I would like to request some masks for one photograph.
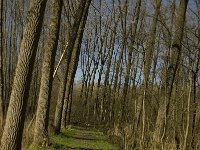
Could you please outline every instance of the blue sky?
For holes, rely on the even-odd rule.
[[[195,0],[189,0],[187,12],[191,13],[191,9],[193,11],[196,11],[196,5]],[[80,66],[78,66],[77,72],[75,77],[75,81],[78,81],[82,79],[82,71],[80,70]],[[162,3],[164,5],[165,5],[170,1],[166,0],[163,0]],[[104,0],[107,1],[107,4],[112,3],[112,0]],[[180,0],[177,0],[177,7],[178,7]],[[98,73],[97,71],[96,80],[98,77]],[[150,0],[149,1],[150,3]],[[94,5],[94,2],[93,3]]]

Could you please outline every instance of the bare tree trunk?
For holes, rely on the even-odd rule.
[[[71,120],[71,113],[72,109],[73,95],[73,84],[71,88],[70,91],[71,89],[68,102],[67,114],[66,112],[67,115],[66,120],[66,124],[69,125]]]
[[[114,33],[110,35],[112,36],[111,39],[111,48],[109,54],[108,60],[107,63],[107,67],[105,75],[104,85],[103,92],[104,96],[103,97],[104,100],[103,100],[105,104],[104,103],[105,110],[104,108],[105,112],[104,113],[106,125],[107,123],[108,125],[112,122],[109,121],[109,116],[111,111],[110,106],[111,105],[110,98],[111,98],[110,95],[110,91],[111,93],[109,86],[110,88],[109,83],[109,77],[112,60],[115,48],[116,35],[117,25],[118,25],[116,21],[115,24],[113,31]],[[115,20],[115,13],[114,15],[114,22]]]
[[[76,14],[75,18],[75,22],[74,23],[70,34],[71,38],[70,39],[70,44],[69,42],[66,48],[67,49],[65,61],[66,65],[62,77],[60,86],[59,91],[56,107],[55,117],[54,120],[55,134],[59,134],[60,133],[61,125],[62,113],[63,109],[64,99],[66,88],[67,77],[69,68],[70,60],[71,62],[71,57],[74,45],[77,35],[77,34],[81,20],[82,16],[82,12],[84,9],[84,5],[85,7],[86,0],[82,0],[79,5],[78,10],[79,10]]]
[[[151,36],[147,44],[147,47],[145,51],[144,62],[144,82],[143,80],[144,84],[143,96],[142,105],[142,131],[141,140],[142,150],[144,147],[144,141],[145,133],[146,125],[145,127],[146,121],[146,117],[147,119],[148,114],[150,114],[150,110],[151,104],[148,100],[147,98],[147,94],[149,83],[149,79],[151,67],[154,51],[154,47],[156,40],[156,33],[158,18],[160,13],[161,1],[162,0],[155,0],[155,7],[156,5],[154,17],[151,28],[150,32],[150,36]]]
[[[111,109],[112,113],[110,114],[112,114],[111,118],[112,122],[113,127],[114,126],[116,118],[115,115],[116,117],[115,110],[114,112],[116,105],[115,107],[116,101],[116,94],[118,81],[120,70],[120,68],[124,52],[124,47],[125,43],[124,39],[123,39],[122,44],[122,48],[121,46],[120,50],[117,62],[116,61],[115,69],[114,82],[112,92],[112,111]],[[124,37],[122,37],[125,38],[125,34]]]
[[[141,0],[138,0],[135,8],[136,12],[135,17],[134,15],[133,22],[134,22],[133,25],[130,26],[130,30],[129,33],[131,30],[131,43],[128,49],[128,61],[126,69],[125,78],[124,86],[123,90],[122,107],[122,111],[121,120],[122,122],[126,122],[127,120],[128,115],[127,114],[127,110],[126,112],[128,104],[127,98],[128,99],[127,95],[129,83],[130,77],[130,75],[132,63],[134,47],[136,34],[137,29],[140,15],[141,4]]]
[[[83,34],[86,22],[89,8],[91,1],[92,0],[87,0],[84,11],[83,10],[83,15],[81,20],[79,29],[77,35],[77,39],[76,39],[74,47],[70,64],[69,69],[68,75],[68,79],[66,87],[65,96],[66,96],[64,100],[64,104],[62,114],[62,119],[63,127],[66,127],[67,119],[66,121],[67,113],[68,103],[70,103],[69,101],[71,88],[73,84],[75,75],[78,65],[79,58],[80,54],[80,50],[82,41]],[[70,106],[71,108],[71,105]]]
[[[199,36],[198,39],[198,44],[197,42],[198,48],[197,46],[198,54],[196,58],[195,69],[193,73],[194,74],[193,79],[193,100],[194,110],[192,124],[192,140],[191,145],[194,150],[196,146],[197,146],[199,142],[199,138],[200,128],[199,129],[200,123],[200,105],[198,101],[197,100],[197,88],[196,83],[198,80],[199,67],[200,61],[200,18],[198,18],[198,27],[197,31]],[[200,13],[200,0],[195,1],[197,2],[197,8],[198,12],[197,14],[199,17]],[[199,146],[197,148],[198,150]]]
[[[6,122],[3,134],[1,141],[1,150],[20,150],[21,148],[22,135],[24,126],[25,113],[30,85],[31,77],[33,69],[33,65],[35,58],[38,45],[39,38],[41,30],[43,19],[46,4],[46,0],[33,0],[35,1],[31,1],[30,6],[29,12],[27,16],[26,27],[24,33],[23,38],[20,49],[20,53],[17,65],[14,81],[13,87],[12,91],[8,110],[7,115]]]
[[[108,25],[106,25],[105,30],[103,36],[100,32],[100,46],[99,50],[98,50],[100,54],[100,59],[99,57],[98,63],[99,65],[99,61],[101,62],[100,69],[99,67],[98,73],[98,77],[96,93],[95,104],[94,108],[94,112],[95,116],[94,117],[96,122],[101,123],[102,119],[103,109],[102,101],[103,102],[101,98],[100,97],[101,84],[103,72],[107,57],[106,59],[106,47],[104,47],[104,43],[106,45],[108,37],[107,38],[108,34]],[[88,107],[88,115],[89,113],[89,105]],[[102,26],[102,24],[100,24],[100,29]],[[101,22],[101,18],[100,17],[100,22]],[[103,16],[99,16],[101,17]]]
[[[188,141],[189,139],[188,138],[190,134],[189,132],[191,128],[189,127],[191,127],[190,120],[191,120],[190,117],[191,106],[192,98],[193,94],[192,96],[193,85],[192,87],[193,83],[193,76],[192,67],[188,69],[192,69],[190,70],[189,79],[189,89],[188,93],[189,91],[188,95],[187,108],[186,124],[184,138],[183,145],[182,149],[185,150],[187,150],[189,148]]]
[[[48,145],[48,139],[47,141],[48,135],[48,124],[49,114],[50,104],[52,85],[53,79],[53,75],[55,59],[58,41],[59,36],[60,22],[62,9],[63,1],[61,0],[51,0],[51,22],[49,28],[49,32],[47,44],[44,49],[45,50],[44,55],[44,57],[42,69],[42,73],[40,89],[38,104],[37,111],[35,128],[34,135],[34,144],[38,146],[44,146]]]
[[[171,99],[173,87],[174,82],[177,70],[179,65],[181,53],[181,48],[182,46],[181,42],[182,42],[184,26],[185,22],[185,17],[188,1],[189,0],[181,0],[180,3],[179,9],[177,15],[177,20],[175,24],[175,33],[172,45],[172,52],[170,60],[170,63],[167,69],[166,86],[165,98],[165,102],[161,102],[158,112],[155,130],[154,135],[154,141],[159,142],[159,144],[162,140],[164,135],[166,140],[166,137],[169,144],[170,142],[173,146],[174,139],[175,141],[174,128],[172,122],[169,120],[172,120],[172,110],[170,110],[172,105]],[[164,128],[165,126],[165,130],[164,132]],[[166,125],[165,123],[166,120]]]
[[[1,121],[0,125],[3,129],[4,113],[4,81],[3,66],[3,0],[0,0],[0,121]]]
[[[61,125],[62,114],[64,102],[65,91],[66,91],[67,78],[69,70],[69,67],[71,60],[73,49],[75,45],[75,42],[77,38],[78,34],[78,32],[80,25],[83,14],[83,12],[85,8],[87,0],[82,0],[79,5],[79,7],[77,13],[75,17],[75,21],[74,25],[72,29],[72,34],[71,41],[68,45],[67,49],[68,49],[66,56],[66,70],[65,70],[63,75],[59,92],[58,97],[56,108],[54,123],[55,129],[55,134],[59,134],[60,133]]]

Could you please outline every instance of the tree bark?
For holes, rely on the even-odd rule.
[[[68,45],[67,47],[66,62],[66,68],[63,75],[61,83],[59,92],[58,97],[56,108],[54,123],[55,129],[54,133],[57,134],[59,134],[60,133],[61,125],[62,114],[64,102],[65,93],[66,89],[66,84],[68,79],[67,78],[69,70],[69,66],[71,61],[72,54],[76,39],[78,35],[78,30],[80,26],[81,21],[86,4],[87,1],[86,0],[82,0],[79,5],[78,11],[75,17],[75,21],[74,25],[72,29],[72,34],[71,41]]]
[[[42,68],[42,73],[40,89],[37,111],[35,128],[34,135],[34,144],[38,146],[46,146],[48,141],[47,142],[48,134],[48,124],[49,114],[50,104],[52,85],[53,79],[53,75],[55,60],[56,53],[57,49],[59,34],[61,16],[63,1],[61,0],[51,0],[51,22],[49,27],[49,31],[48,40],[46,45],[44,49],[45,50],[44,54],[44,58]]]
[[[172,144],[171,142],[174,142],[175,138],[173,132],[174,132],[174,128],[172,123],[170,120],[172,119],[171,112],[173,110],[169,110],[169,107],[172,106],[171,98],[173,87],[174,82],[177,70],[180,62],[181,50],[182,44],[181,44],[183,37],[184,26],[185,22],[185,18],[188,1],[189,0],[181,0],[180,2],[179,9],[177,13],[177,20],[175,24],[175,33],[174,38],[172,44],[172,53],[170,57],[170,61],[169,65],[167,69],[166,85],[165,96],[165,102],[161,102],[158,112],[157,118],[154,135],[154,141],[158,142],[159,143],[162,141],[163,137],[167,138],[168,142],[170,142]],[[172,128],[168,127],[171,126]],[[166,125],[165,123],[166,120]],[[165,127],[165,132],[164,130]]]
[[[35,0],[30,2],[30,6],[29,11],[27,16],[26,25],[21,45],[20,49],[20,53],[15,74],[13,88],[11,94],[10,101],[8,109],[7,116],[2,138],[1,141],[1,145],[0,149],[3,150],[20,150],[21,148],[22,135],[24,126],[25,114],[26,107],[27,103],[29,89],[30,87],[31,77],[33,69],[33,65],[35,58],[37,50],[43,19],[46,4],[47,0]]]
[[[136,13],[133,19],[134,24],[130,26],[131,30],[131,43],[128,49],[128,60],[126,69],[124,85],[123,91],[122,106],[122,111],[121,120],[122,122],[126,122],[127,120],[127,107],[128,103],[127,98],[128,100],[127,95],[129,85],[130,75],[132,63],[134,47],[136,35],[136,33],[139,21],[141,5],[141,0],[138,0],[136,6]]]
[[[160,13],[160,9],[162,0],[155,0],[155,7],[156,5],[154,17],[151,28],[150,32],[150,36],[151,36],[148,41],[147,46],[145,51],[144,62],[144,82],[143,80],[144,86],[143,92],[142,107],[142,130],[141,141],[141,145],[144,146],[143,143],[144,142],[146,126],[145,127],[147,115],[149,117],[148,113],[149,114],[151,113],[150,108],[151,110],[151,102],[147,100],[147,95],[149,83],[149,79],[151,67],[152,62],[153,58],[154,51],[154,47],[156,40],[156,33],[158,18]]]
[[[83,35],[84,30],[87,19],[89,7],[91,2],[91,0],[87,0],[81,21],[77,36],[77,38],[74,47],[72,55],[72,58],[70,64],[68,76],[67,87],[66,95],[63,108],[62,115],[62,119],[64,127],[66,127],[67,120],[66,119],[67,115],[67,111],[68,105],[66,104],[69,104],[70,92],[72,92],[71,88],[73,84],[75,75],[78,65],[79,58],[80,54],[80,50],[82,41]],[[72,106],[70,105],[69,105],[70,107]],[[71,110],[71,108],[68,109]]]
[[[0,119],[1,123],[0,121],[0,125],[3,129],[4,113],[4,81],[3,66],[3,0],[0,0]]]

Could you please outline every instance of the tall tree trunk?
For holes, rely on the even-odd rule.
[[[33,69],[33,63],[34,63],[37,50],[38,44],[39,39],[42,26],[43,18],[45,10],[45,8],[47,0],[32,0],[30,3],[30,7],[29,12],[27,16],[26,25],[20,49],[20,53],[18,61],[12,90],[7,115],[5,126],[2,137],[1,141],[1,145],[0,149],[3,150],[20,150],[21,148],[22,135],[24,126],[25,114],[26,107],[27,103],[29,89],[30,87],[31,77]]]
[[[195,146],[198,145],[199,141],[200,130],[199,126],[200,128],[200,104],[197,100],[197,87],[196,83],[198,80],[199,67],[200,61],[200,18],[198,18],[198,30],[197,28],[198,36],[198,41],[197,46],[198,44],[197,51],[198,49],[198,54],[196,58],[195,69],[193,73],[193,97],[194,111],[192,125],[192,138],[193,136],[192,140],[191,145],[194,150],[195,148]],[[200,16],[200,0],[197,0],[197,9],[198,11],[197,16]]]
[[[154,140],[160,144],[160,143],[163,139],[163,137],[167,138],[169,143],[173,145],[174,139],[175,141],[174,132],[174,128],[172,122],[169,120],[172,120],[172,111],[170,107],[172,107],[171,97],[172,95],[173,86],[176,74],[180,61],[180,60],[182,45],[181,43],[183,38],[183,33],[184,29],[186,12],[188,1],[189,0],[181,0],[180,2],[179,9],[177,13],[177,20],[175,24],[175,33],[174,38],[172,44],[172,53],[170,58],[170,62],[168,67],[167,70],[166,84],[165,101],[160,103],[160,106],[158,112],[157,118],[154,135]],[[165,123],[166,120],[166,125]]]
[[[77,39],[76,39],[74,47],[70,64],[69,68],[68,79],[66,87],[65,95],[66,95],[64,102],[64,104],[62,114],[62,119],[63,127],[67,127],[66,126],[67,119],[66,121],[67,114],[67,110],[68,106],[67,104],[71,102],[69,102],[70,94],[71,89],[74,79],[75,75],[78,65],[79,58],[80,54],[80,50],[82,41],[83,34],[86,22],[88,14],[89,7],[91,2],[91,0],[87,0],[84,11],[83,10],[83,15],[81,20],[79,29],[77,35]]]
[[[73,96],[73,84],[70,90],[70,94],[68,102],[67,112],[66,115],[67,115],[66,118],[66,124],[69,125],[71,120],[71,116],[72,106],[73,98],[72,100]]]
[[[49,31],[48,40],[46,45],[44,49],[45,50],[44,54],[44,58],[42,68],[42,73],[40,89],[38,104],[37,111],[35,128],[34,135],[34,144],[38,146],[45,146],[49,143],[44,143],[49,141],[45,140],[48,138],[48,125],[49,113],[51,94],[53,78],[53,74],[55,59],[58,41],[59,35],[60,24],[61,16],[63,1],[61,0],[51,0],[51,6],[50,4],[51,10],[51,22],[49,27]]]
[[[65,57],[66,62],[66,66],[63,75],[59,91],[57,102],[55,116],[54,123],[55,129],[54,133],[57,134],[61,133],[60,132],[61,126],[62,113],[63,109],[64,99],[66,89],[67,77],[69,69],[69,67],[74,46],[77,36],[83,14],[81,13],[83,12],[86,5],[86,0],[82,0],[79,5],[78,10],[75,17],[75,21],[72,30],[72,34],[69,34],[72,36],[70,40],[70,42],[66,48],[67,50],[66,59]]]
[[[151,38],[150,36],[145,52],[144,61],[144,82],[143,80],[144,86],[143,94],[142,107],[142,130],[141,141],[141,145],[144,146],[143,144],[145,136],[145,129],[147,129],[145,125],[146,123],[146,119],[148,115],[148,118],[151,111],[150,109],[151,105],[150,101],[147,101],[150,99],[147,99],[147,92],[149,84],[149,79],[151,67],[152,62],[153,58],[154,51],[154,47],[156,40],[156,33],[158,18],[160,13],[161,1],[163,0],[155,0],[155,7],[156,5],[154,17],[151,28],[150,33]]]
[[[105,121],[106,125],[109,125],[110,122],[109,121],[110,109],[110,99],[109,95],[110,97],[109,91],[110,93],[109,84],[109,78],[112,60],[115,48],[116,35],[117,25],[118,25],[116,21],[114,26],[113,33],[112,35],[111,33],[111,48],[109,49],[110,53],[109,51],[109,56],[107,62],[107,66],[105,74],[105,77],[103,91],[103,100],[104,98],[103,102],[105,103],[104,106],[105,107],[104,110],[104,114],[103,114],[105,118]],[[115,20],[115,13],[114,15],[114,22]]]
[[[192,134],[191,130],[192,131],[191,125],[192,121],[191,123],[191,118],[190,118],[192,110],[191,109],[191,105],[193,97],[193,73],[192,68],[193,66],[191,65],[189,69],[190,69],[189,74],[189,83],[188,88],[189,86],[188,93],[187,109],[186,122],[185,132],[184,136],[183,145],[182,149],[185,150],[190,149],[190,144],[187,144],[190,142],[188,142],[191,138],[191,132]]]
[[[122,106],[122,111],[121,120],[122,122],[127,121],[127,107],[128,103],[127,99],[128,99],[127,95],[129,84],[130,77],[130,73],[132,65],[133,54],[135,41],[136,33],[139,21],[141,5],[141,0],[138,0],[136,6],[135,11],[136,9],[136,13],[133,19],[134,24],[130,26],[131,28],[131,43],[128,49],[128,61],[126,69],[124,85],[123,91]]]
[[[0,121],[0,125],[3,129],[4,112],[4,81],[3,66],[3,0],[0,0],[0,119],[1,123]]]

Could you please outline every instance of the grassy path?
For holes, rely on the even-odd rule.
[[[108,137],[106,136],[101,132],[92,130],[88,130],[84,128],[78,127],[71,127],[73,128],[64,129],[60,135],[51,137],[51,140],[52,144],[50,147],[46,148],[40,148],[30,147],[30,149],[28,150],[118,150],[118,148],[110,143]]]

